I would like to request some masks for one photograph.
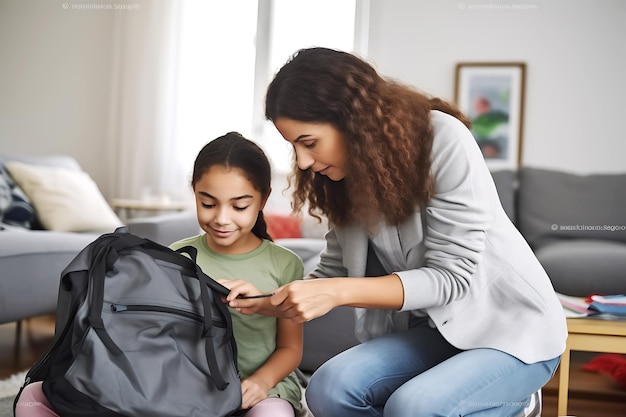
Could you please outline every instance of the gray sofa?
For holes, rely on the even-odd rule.
[[[593,293],[606,294],[626,294],[626,174],[577,175],[540,169],[522,168],[519,173],[519,186],[517,194],[517,207],[516,224],[533,249],[538,259],[546,270],[557,292],[573,296],[586,296]]]
[[[111,232],[112,230],[89,233],[55,232],[43,230],[33,230],[27,231],[10,229],[0,232],[0,324],[24,319],[40,315],[53,313],[56,309],[59,280],[61,272],[78,253],[101,234]],[[130,232],[150,239],[166,246],[176,240],[199,233],[194,213],[176,213],[174,214],[157,216],[145,219],[131,219],[127,223]]]
[[[58,288],[58,277],[60,272],[77,253],[98,235],[87,233],[76,233],[54,232],[26,228],[3,224],[0,233],[0,324],[48,313],[54,310]],[[53,167],[59,167],[75,170],[81,169],[74,159],[64,156],[38,157],[23,157],[0,155],[0,162],[15,161]]]
[[[34,220],[32,229],[10,224],[0,224],[0,324],[54,312],[56,307],[59,279],[61,272],[79,251],[102,234],[114,230],[96,230],[88,232],[63,232],[44,230]],[[192,235],[199,230],[193,214],[189,215],[158,216],[148,219],[129,220],[128,224],[130,231],[145,236],[163,244],[169,244],[172,240]],[[66,156],[41,156],[29,157],[0,154],[0,166],[9,161],[17,161],[35,165],[64,168],[70,170],[82,170],[74,158]]]

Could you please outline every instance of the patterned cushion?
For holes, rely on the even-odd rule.
[[[35,211],[29,199],[23,191],[15,182],[6,169],[3,163],[0,160],[0,223],[31,229],[35,216]]]

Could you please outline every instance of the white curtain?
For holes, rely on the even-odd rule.
[[[162,196],[178,201],[194,199],[189,184],[194,159],[201,147],[207,142],[234,129],[249,137],[251,129],[257,2],[249,0],[218,2],[199,0],[160,0],[152,2],[144,2],[137,13],[119,13],[116,17],[112,99],[110,129],[111,157],[115,175],[112,195],[122,198],[158,198]]]
[[[295,7],[290,0],[232,0],[221,2],[201,0],[142,1],[140,10],[117,13],[115,17],[111,101],[108,156],[113,174],[111,196],[134,199],[165,196],[176,201],[193,199],[189,183],[194,157],[205,143],[232,130],[238,131],[264,147],[274,166],[274,172],[284,175],[290,165],[290,148],[263,117],[263,103],[266,87],[273,74],[296,49],[303,46],[320,45],[350,50],[354,42],[355,0],[337,3],[332,0],[304,2]],[[296,17],[301,16],[304,5],[307,17],[316,16],[326,24],[302,31]],[[276,191],[271,198],[278,201],[270,205],[286,210],[290,209],[287,198]],[[357,9],[357,15],[368,17]],[[328,16],[329,8],[335,12]]]
[[[113,195],[123,198],[145,198],[151,196],[166,195],[176,199],[190,199],[190,190],[183,185],[186,181],[184,168],[177,162],[175,138],[177,71],[181,1],[173,0],[160,0],[152,2],[143,2],[138,12],[117,13],[115,20],[112,79],[111,112],[109,131],[110,155],[113,175]]]

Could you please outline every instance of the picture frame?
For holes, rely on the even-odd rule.
[[[455,102],[459,108],[470,120],[472,124],[471,131],[480,147],[489,169],[493,171],[509,169],[516,170],[520,167],[522,159],[523,126],[524,110],[524,99],[526,64],[522,62],[461,62],[456,65],[455,76]]]

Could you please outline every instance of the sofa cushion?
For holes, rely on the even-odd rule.
[[[491,172],[502,206],[511,221],[515,223],[516,219],[515,203],[516,183],[516,173],[511,170],[499,170]]]
[[[524,167],[520,170],[518,202],[518,227],[530,244],[535,247],[543,241],[555,238],[607,239],[626,243],[626,193],[618,191],[626,189],[626,174],[609,174],[579,175],[542,169]]]
[[[304,343],[302,360],[299,367],[303,372],[311,373],[329,359],[349,348],[359,344],[354,332],[355,326],[355,312],[353,307],[337,307],[320,317],[304,323],[303,333]]]
[[[607,240],[576,239],[574,240],[561,240],[545,243],[535,249],[536,256],[548,274],[556,291],[560,293],[572,296],[584,297],[590,294],[626,294],[626,280],[624,274],[626,270],[626,243]]]
[[[38,218],[45,229],[53,231],[112,231],[123,224],[106,202],[95,183],[85,171],[27,164],[15,161],[6,162],[7,168],[14,179],[24,190],[31,200],[37,212]]]
[[[34,215],[35,211],[30,201],[24,192],[14,181],[6,169],[3,162],[0,159],[0,222],[8,225],[17,226],[30,229],[34,220]]]

